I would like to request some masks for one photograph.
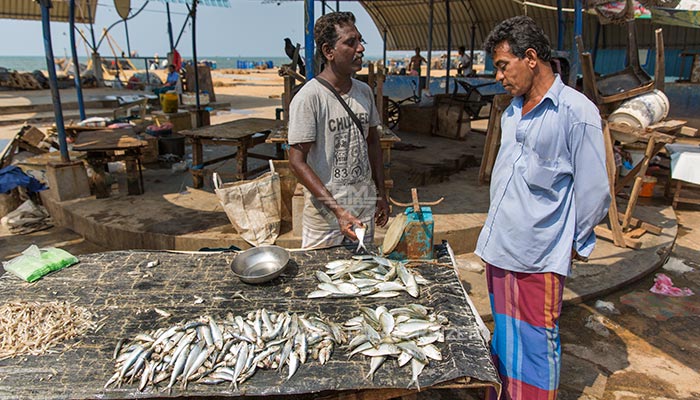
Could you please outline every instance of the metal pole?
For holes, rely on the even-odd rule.
[[[131,53],[130,46],[129,34],[128,29],[128,24],[126,19],[124,19],[125,33],[126,37],[127,51],[127,57],[130,57]]]
[[[384,28],[383,33],[383,64],[386,69],[387,66],[387,30],[388,29]]]
[[[575,86],[576,81],[580,63],[578,55],[578,50],[575,38],[578,34],[582,36],[582,0],[574,0],[574,21],[573,52],[571,59],[573,60],[570,73],[569,85],[573,87]]]
[[[169,40],[170,50],[172,52],[174,48],[173,35],[172,27],[170,10],[169,3],[166,2],[167,23],[167,27]]]
[[[340,11],[340,1],[338,0],[336,0],[336,12]]]
[[[69,9],[69,25],[72,60],[74,68],[74,79],[81,121],[87,118],[86,117],[82,92],[80,72],[80,66],[77,53],[75,38],[75,0],[70,0]]]
[[[562,0],[557,0],[557,11],[558,27],[557,50],[562,51],[564,44],[565,24],[562,6]]]
[[[474,68],[475,63],[476,63],[474,59],[475,45],[475,38],[476,26],[472,24],[471,29],[470,52],[471,68]],[[471,69],[468,73],[469,74],[471,73]]]
[[[326,5],[326,0],[322,0],[321,5],[322,3],[322,15],[325,15]]]
[[[195,83],[194,81],[196,100],[196,119],[197,127],[201,126],[200,106],[199,89],[199,79],[197,58],[196,43],[196,11],[198,0],[193,0],[192,5],[191,15],[192,25],[192,45],[193,53],[194,75]]]
[[[314,78],[315,69],[314,60],[314,38],[313,34],[314,28],[314,4],[313,0],[304,0],[305,16],[305,53],[306,75],[306,80],[309,81]]]
[[[451,48],[452,44],[451,29],[451,21],[450,4],[449,0],[445,0],[445,7],[447,27],[447,47],[446,70],[446,75],[445,94],[449,94],[450,86],[450,80],[451,58]]]
[[[42,13],[42,23],[45,55],[49,77],[49,81],[53,104],[59,143],[61,158],[61,162],[69,162],[70,160],[67,148],[66,135],[59,92],[57,85],[57,77],[55,69],[54,56],[52,45],[50,27],[50,8],[52,7],[51,0],[39,0]]]
[[[426,73],[426,78],[425,89],[429,91],[431,69],[432,55],[432,39],[433,33],[434,11],[434,0],[430,0],[429,5],[430,9],[429,16],[429,21],[428,44],[428,55]]]
[[[90,29],[91,35],[92,44],[93,52],[97,52],[97,45],[95,37],[94,28],[93,26],[95,22],[94,19],[94,13],[91,17]],[[88,11],[89,14],[91,9],[90,4],[90,0],[87,0],[86,3]]]

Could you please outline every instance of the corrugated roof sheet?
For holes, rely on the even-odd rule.
[[[0,18],[7,19],[36,20],[41,20],[41,9],[38,3],[33,0],[0,0]],[[90,1],[88,6],[88,0],[76,0],[75,19],[75,23],[93,23],[97,4],[97,0]],[[50,10],[50,18],[52,22],[68,22],[69,4],[68,0],[52,0],[52,7]]]
[[[475,47],[480,49],[486,36],[497,23],[510,17],[518,15],[528,15],[535,19],[549,37],[553,47],[557,47],[558,25],[556,6],[557,0],[531,0],[527,2],[511,0],[449,0],[452,28],[452,50],[464,45],[469,49],[471,41],[471,26],[475,25]],[[387,30],[387,50],[411,50],[417,47],[427,50],[430,8],[430,0],[365,0],[359,2],[367,11],[380,31]],[[692,48],[700,45],[700,29],[692,29],[663,25],[665,48]],[[447,33],[446,0],[434,0],[433,50],[447,50]],[[601,25],[598,48],[626,48],[627,38],[625,25]],[[636,20],[639,49],[654,47],[654,29],[660,27],[647,20]],[[583,14],[583,31],[584,43],[587,48],[593,48],[598,22],[597,15]],[[564,35],[563,49],[572,49],[574,16],[571,12],[564,13],[567,30]],[[548,8],[537,7],[526,3],[536,3]]]
[[[231,6],[229,0],[199,0],[198,5],[208,6],[221,7],[230,8]],[[170,3],[191,4],[193,0],[160,0],[158,1]]]

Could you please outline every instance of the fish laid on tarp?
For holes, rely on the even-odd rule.
[[[373,379],[374,374],[383,364],[388,357],[396,358],[399,366],[402,367],[410,362],[412,371],[412,379],[408,387],[414,385],[420,390],[418,378],[423,369],[430,364],[431,360],[442,361],[442,355],[436,343],[445,343],[444,328],[449,322],[446,317],[435,313],[431,313],[429,309],[419,304],[411,304],[405,307],[389,309],[381,305],[375,309],[360,307],[361,315],[350,319],[344,323],[344,329],[348,330],[349,342],[347,347],[350,357],[360,354],[370,358],[370,369],[366,378]]]
[[[308,298],[337,297],[355,297],[366,296],[372,298],[387,298],[399,296],[403,291],[417,299],[420,295],[419,285],[425,285],[430,283],[419,274],[408,269],[404,263],[377,256],[367,255],[361,255],[349,260],[335,260],[326,264],[326,271],[316,271],[315,276],[319,283],[316,290],[308,294]]]
[[[346,339],[343,329],[332,322],[315,315],[268,312],[262,308],[251,312],[245,317],[230,314],[222,320],[207,316],[150,332],[137,334],[129,344],[119,343],[115,355],[115,373],[104,386],[138,383],[139,391],[163,383],[170,392],[178,383],[183,391],[189,383],[208,384],[228,383],[235,388],[253,375],[257,369],[275,369],[279,372],[287,366],[286,379],[291,379],[299,367],[310,359],[314,359],[323,364],[329,360],[335,347],[344,343]]]

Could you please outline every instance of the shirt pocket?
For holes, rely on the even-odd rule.
[[[561,167],[560,162],[556,159],[542,159],[536,151],[530,150],[525,152],[526,157],[524,179],[531,191],[556,197],[558,182],[563,178],[565,174]]]

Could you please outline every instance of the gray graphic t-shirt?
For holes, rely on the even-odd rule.
[[[353,79],[351,91],[342,97],[360,120],[363,126],[364,135],[362,135],[353,120],[334,94],[316,80],[312,80],[303,86],[291,102],[288,141],[290,145],[301,143],[314,142],[307,157],[307,162],[340,205],[358,217],[369,209],[373,210],[376,202],[376,192],[372,178],[366,139],[370,127],[376,127],[380,122],[371,89],[363,82]],[[338,226],[334,216],[319,200],[310,199],[318,215],[314,216],[309,207],[305,207],[304,224],[311,223],[317,226],[324,223],[329,227]]]

